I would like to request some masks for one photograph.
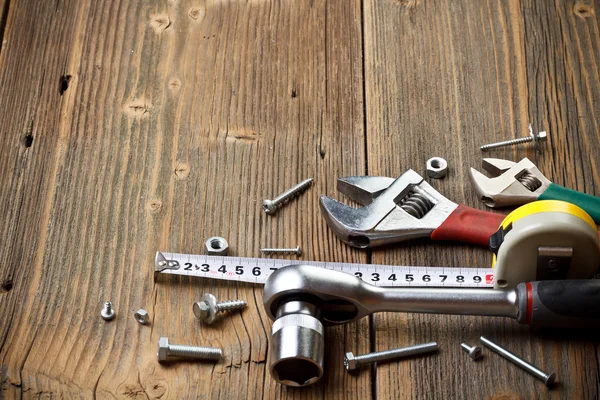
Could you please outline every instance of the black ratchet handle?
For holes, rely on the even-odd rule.
[[[522,283],[517,286],[519,313],[517,318],[519,322],[535,327],[574,328],[600,329],[600,280],[592,279],[588,280],[574,280],[542,281]]]

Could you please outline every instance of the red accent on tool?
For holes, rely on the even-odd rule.
[[[527,300],[526,319],[526,324],[528,325],[532,324],[531,323],[533,308],[533,299],[532,286],[530,282],[526,283],[527,296]]]
[[[465,242],[488,247],[489,237],[496,232],[506,215],[483,211],[468,207],[460,204],[439,227],[433,231],[430,237],[435,240],[448,240]]]

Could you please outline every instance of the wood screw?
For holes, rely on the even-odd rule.
[[[533,142],[537,146],[541,142],[547,141],[547,133],[544,131],[534,135],[531,124],[529,124],[529,128],[530,136],[504,141],[488,144],[481,146],[480,149],[482,151],[487,151],[491,149],[509,146],[512,146],[529,142]]]
[[[101,315],[104,320],[108,321],[114,319],[114,318],[116,314],[114,310],[110,301],[106,301],[101,312]]]
[[[265,254],[294,254],[298,256],[302,254],[301,246],[297,246],[296,248],[262,248],[260,251]]]
[[[349,371],[355,371],[359,366],[370,364],[375,362],[392,360],[411,356],[437,352],[439,348],[437,342],[431,342],[429,343],[421,344],[407,347],[384,351],[365,354],[364,355],[354,356],[352,352],[346,352],[344,359],[344,366]]]
[[[291,199],[297,196],[303,192],[309,187],[311,186],[313,179],[309,178],[301,182],[293,187],[289,189],[272,200],[267,199],[263,200],[262,206],[266,214],[271,215],[275,213],[282,205],[286,203]]]
[[[232,300],[220,302],[217,302],[216,297],[211,294],[205,294],[200,300],[193,305],[193,313],[198,319],[207,324],[212,324],[216,319],[216,315],[221,312],[230,311],[234,311],[244,309],[247,305],[246,301],[238,300]]]
[[[466,343],[462,343],[461,346],[463,350],[467,353],[468,353],[469,357],[475,361],[481,359],[482,355],[482,348],[479,346],[470,346]]]

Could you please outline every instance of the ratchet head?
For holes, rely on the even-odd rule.
[[[551,183],[527,157],[516,163],[507,160],[492,158],[485,158],[482,162],[482,166],[492,177],[488,177],[473,168],[470,169],[470,177],[476,191],[483,202],[489,207],[499,207],[525,204],[536,200],[548,187]]]
[[[357,208],[353,208],[326,196],[321,196],[320,201],[321,212],[327,223],[337,236],[347,244],[361,248],[373,247],[420,237],[428,237],[450,214],[457,206],[431,187],[418,173],[410,169],[397,179],[382,177],[352,177],[338,179],[338,190],[364,206]]]

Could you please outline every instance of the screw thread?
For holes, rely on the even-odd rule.
[[[301,254],[301,250],[300,246],[295,247],[297,248],[265,248],[261,249],[261,252],[265,254],[272,254],[276,253],[283,254],[294,254],[299,255]]]
[[[112,310],[112,303],[110,301],[106,301],[104,305],[104,309],[107,314],[109,314]]]
[[[169,355],[179,357],[195,359],[212,360],[219,360],[222,356],[222,350],[218,348],[208,347],[193,346],[181,345],[169,345],[168,352]]]
[[[435,352],[439,351],[437,342],[431,342],[429,343],[421,344],[402,348],[378,352],[357,356],[355,358],[357,365],[369,364],[370,363],[395,359]]]
[[[529,136],[528,137],[524,137],[495,143],[483,145],[479,148],[483,151],[491,149],[503,147],[516,145],[533,141],[535,137]]]
[[[231,311],[244,309],[247,305],[246,301],[240,300],[230,300],[226,301],[220,302],[216,304],[216,311],[218,312]]]
[[[306,190],[312,183],[313,179],[309,178],[301,182],[293,187],[289,189],[272,200],[275,207],[279,207],[280,206],[291,199],[297,196]]]

